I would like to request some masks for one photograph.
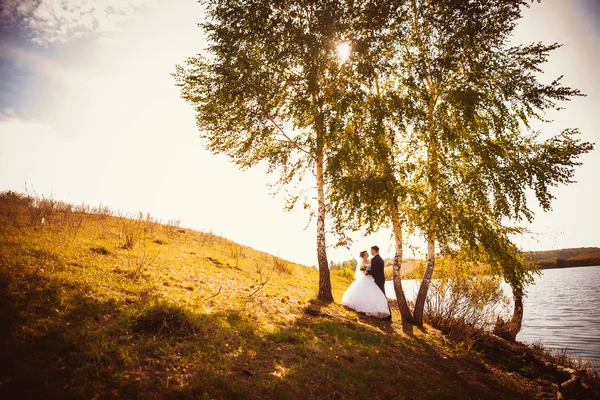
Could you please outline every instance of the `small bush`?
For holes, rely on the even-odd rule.
[[[91,208],[90,206],[85,204],[85,203],[80,204],[82,205],[76,205],[73,210],[74,212],[84,214],[90,214],[91,212]]]
[[[11,208],[16,208],[25,209],[31,206],[33,200],[30,196],[19,193],[12,191],[5,191],[0,194],[0,209]]]
[[[75,239],[80,229],[83,225],[85,221],[85,218],[83,214],[79,214],[67,213],[68,217],[66,219],[65,225],[69,232],[73,235],[73,239]]]
[[[384,275],[386,280],[392,280],[393,278],[393,267],[386,267],[384,270]]]
[[[200,245],[203,246],[212,246],[216,241],[216,237],[213,233],[212,231],[208,232],[202,232],[201,234],[200,241]]]
[[[139,221],[129,221],[122,219],[121,224],[120,235],[124,243],[121,246],[122,249],[129,250],[133,249],[136,244],[139,240],[143,233],[145,233],[140,225]]]
[[[145,216],[141,211],[138,215],[137,219],[138,225],[139,225],[141,230],[142,230],[148,235],[152,236],[154,232],[156,227],[160,224],[152,217],[150,213],[146,213]]]
[[[292,274],[293,271],[293,267],[287,261],[280,258],[276,256],[273,256],[273,266],[274,270],[280,273],[283,273]]]
[[[236,243],[232,242],[230,242],[228,246],[229,253],[229,257],[232,259],[234,263],[236,268],[239,268],[240,259],[242,259],[246,257],[244,252],[243,247]]]
[[[124,242],[121,246],[121,248],[126,250],[130,250],[134,247],[136,242],[137,242],[137,238],[136,234],[132,231],[127,230],[123,232],[123,236]]]
[[[350,268],[346,267],[348,268],[338,269],[340,270],[335,270],[332,272],[339,276],[352,280],[354,280],[354,277],[355,271]]]
[[[160,249],[155,252],[150,252],[147,245],[149,243],[144,235],[139,242],[137,250],[128,252],[127,258],[128,264],[129,269],[132,269],[130,276],[134,278],[140,278],[148,268],[150,268],[156,261],[160,253]]]
[[[32,204],[32,198],[26,195],[25,195],[11,191],[7,191],[0,193],[0,222],[5,230],[10,226],[12,226],[20,230],[24,235],[25,231],[23,229],[21,221],[21,215],[27,213]]]
[[[133,327],[133,331],[140,333],[146,333],[154,335],[178,335],[182,336],[194,333],[193,324],[187,314],[181,309],[171,305],[158,304],[143,311],[135,320]]]
[[[168,220],[163,226],[165,231],[167,235],[171,236],[177,233],[179,229],[180,224],[180,220]]]
[[[57,211],[57,202],[51,199],[47,199],[43,197],[34,197],[31,205],[28,209],[29,215],[29,227],[37,227],[45,223],[48,224],[52,224],[55,215]]]
[[[95,207],[90,210],[92,214],[98,215],[101,219],[105,219],[109,217],[114,215],[114,211],[109,207],[101,204],[96,207]]]
[[[500,314],[505,311],[509,301],[500,287],[500,279],[491,275],[476,274],[466,265],[447,260],[440,262],[439,278],[431,282],[425,308],[426,318],[428,323],[446,333],[452,339],[460,342],[475,339],[480,332],[492,330]]]

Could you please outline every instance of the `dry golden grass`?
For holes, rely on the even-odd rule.
[[[63,204],[34,203],[3,193],[0,198],[0,309],[2,316],[0,331],[0,398],[368,398],[428,399],[505,398],[533,398],[539,393],[540,385],[503,372],[461,351],[432,328],[422,331],[403,325],[394,307],[392,323],[361,316],[335,303],[327,304],[316,301],[318,273],[315,269],[295,264],[211,234],[180,227],[177,221],[162,225],[145,215],[125,219],[105,207],[76,209]],[[352,278],[336,272],[332,274],[333,297],[339,301]]]

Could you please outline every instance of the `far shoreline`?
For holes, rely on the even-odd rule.
[[[553,269],[567,269],[583,267],[600,267],[600,264],[585,264],[583,265],[578,265],[558,266],[541,266],[537,265],[540,270]]]

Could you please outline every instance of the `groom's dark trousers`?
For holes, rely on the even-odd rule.
[[[385,295],[385,283],[384,264],[384,260],[377,253],[371,260],[371,267],[370,274],[374,277],[375,282]]]

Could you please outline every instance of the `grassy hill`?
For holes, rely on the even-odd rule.
[[[514,399],[555,398],[556,389],[549,378],[533,372],[531,365],[498,360],[452,343],[431,326],[422,331],[402,324],[394,306],[392,323],[359,315],[338,304],[351,280],[334,272],[332,281],[335,303],[325,304],[314,300],[319,275],[315,269],[288,262],[208,233],[181,228],[176,220],[161,225],[147,216],[130,219],[116,215],[107,208],[74,207],[61,203],[2,193],[0,202],[0,399],[84,398],[95,399],[126,398],[154,399],[173,398],[275,398]]]
[[[587,248],[574,248],[555,250],[532,252],[528,253],[529,258],[534,261],[537,266],[543,269],[546,268],[558,268],[584,266],[589,266],[600,265],[600,248],[594,247]]]

